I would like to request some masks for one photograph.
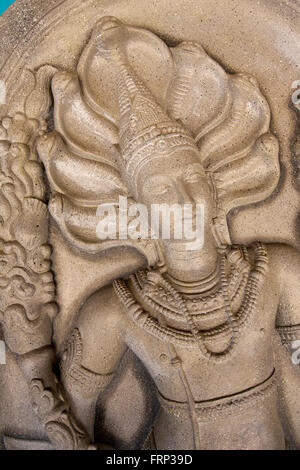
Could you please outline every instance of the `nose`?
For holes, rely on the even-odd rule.
[[[178,197],[178,201],[180,204],[184,204],[193,203],[193,199],[191,195],[190,195],[187,187],[186,186],[185,182],[179,178],[178,178],[176,182],[176,189]]]

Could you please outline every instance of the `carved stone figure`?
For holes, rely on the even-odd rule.
[[[121,365],[130,367],[127,357],[138,362],[139,379],[128,383],[126,391],[134,403],[137,382],[152,412],[139,411],[139,403],[127,410],[126,420],[137,413],[141,418],[137,449],[284,449],[300,447],[299,399],[300,373],[293,357],[296,341],[300,340],[300,316],[298,286],[300,278],[300,258],[296,240],[284,245],[284,237],[249,236],[246,225],[239,224],[237,230],[246,235],[237,237],[233,218],[239,208],[256,207],[272,198],[280,186],[280,145],[271,125],[272,112],[256,78],[248,73],[230,73],[196,41],[183,41],[172,47],[150,31],[109,15],[98,20],[81,53],[77,68],[71,72],[51,63],[27,72],[29,85],[24,91],[23,110],[3,116],[1,130],[1,280],[1,322],[4,340],[28,383],[32,406],[43,428],[38,439],[30,434],[23,440],[5,431],[5,448],[114,449],[122,440],[111,424],[107,433],[97,430],[107,415],[105,397],[123,390],[118,378]],[[51,263],[51,251],[48,238],[48,212],[63,243],[79,257],[94,259],[104,253],[109,258],[117,250],[117,257],[125,255],[125,267],[107,277],[100,288],[91,286],[68,322],[67,333],[62,340],[53,336],[53,321],[59,321]],[[171,216],[170,237],[163,237],[160,228],[164,214],[147,221],[147,236],[123,237],[120,223],[115,237],[101,240],[97,228],[100,220],[99,207],[114,207],[118,216],[122,213],[121,198],[126,201],[132,233],[137,229],[136,206],[150,214],[153,207],[192,207],[188,222],[193,230],[197,222],[196,207],[203,209],[203,239],[199,246],[184,233],[180,239],[176,237],[176,226],[186,223],[186,212]],[[135,264],[126,257],[131,250],[139,253],[139,262]],[[100,261],[96,270],[104,269]]]

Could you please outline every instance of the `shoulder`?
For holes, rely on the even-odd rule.
[[[113,283],[103,287],[91,295],[85,302],[80,309],[78,319],[80,323],[81,329],[89,328],[90,332],[92,328],[97,329],[98,325],[103,331],[103,328],[111,328],[121,323],[121,321],[124,316],[124,308],[114,290]]]
[[[300,252],[296,249],[290,246],[284,245],[274,245],[268,245],[270,271],[277,281],[280,299],[277,320],[277,324],[282,325],[294,325],[300,323],[300,298],[299,294],[300,276]]]
[[[295,276],[299,278],[300,274],[300,252],[295,248],[291,246],[282,244],[271,244],[267,246],[270,268],[279,280],[281,285],[283,285],[287,282],[289,282],[296,277]]]
[[[116,294],[112,284],[111,284],[100,289],[89,297],[81,307],[73,328],[77,329],[81,339],[82,347],[82,352],[81,365],[87,369],[99,374],[113,373],[120,359],[127,348],[124,339],[124,333],[126,317],[123,307]]]
[[[299,262],[300,256],[300,251],[299,251],[295,248],[289,245],[283,244],[268,244],[266,245],[269,257],[272,262],[290,263],[292,263],[296,256]]]

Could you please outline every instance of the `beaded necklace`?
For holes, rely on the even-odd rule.
[[[255,259],[248,276],[244,291],[244,296],[239,310],[233,315],[228,285],[228,278],[226,272],[226,264],[229,257],[227,251],[223,249],[219,250],[220,254],[220,266],[219,270],[220,284],[220,291],[223,301],[223,310],[227,319],[225,323],[209,330],[201,331],[197,328],[193,316],[188,309],[186,300],[159,271],[152,270],[148,272],[147,277],[148,282],[157,287],[161,286],[172,295],[185,320],[189,331],[180,330],[161,323],[139,304],[124,280],[117,280],[113,283],[115,291],[123,304],[130,318],[141,328],[153,336],[165,342],[190,348],[198,348],[204,357],[215,362],[221,362],[226,358],[230,357],[237,342],[240,329],[249,321],[256,307],[257,302],[268,267],[268,258],[266,248],[258,241],[254,246]],[[208,350],[205,340],[221,335],[231,335],[229,344],[223,351],[218,353]],[[247,250],[242,248],[244,260],[249,262]],[[155,303],[148,298],[148,302],[152,308],[156,308]],[[166,309],[161,313],[167,313]]]

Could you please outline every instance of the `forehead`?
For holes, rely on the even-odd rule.
[[[142,167],[140,171],[139,180],[143,180],[152,176],[163,175],[170,175],[176,173],[181,174],[188,173],[192,171],[202,171],[204,174],[204,171],[199,158],[196,152],[183,150],[174,154],[168,155],[163,155],[160,157],[153,159],[148,162]]]

